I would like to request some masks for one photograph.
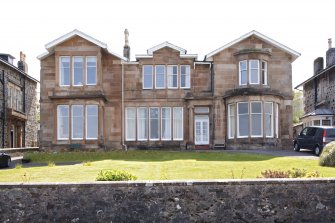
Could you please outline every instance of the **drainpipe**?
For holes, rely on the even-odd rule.
[[[2,133],[2,147],[5,148],[5,123],[6,117],[5,119],[6,113],[6,106],[5,108],[6,103],[6,99],[5,86],[6,86],[5,83],[5,72],[6,71],[2,70],[2,76],[3,92],[3,113],[2,130],[3,130]]]
[[[125,144],[124,135],[125,130],[124,125],[124,120],[125,122],[124,117],[124,65],[123,61],[121,61],[122,71],[121,77],[122,81],[121,86],[121,95],[122,93],[121,98],[122,96],[121,100],[122,114],[121,113],[122,121],[122,146],[125,151],[127,151],[127,145]]]

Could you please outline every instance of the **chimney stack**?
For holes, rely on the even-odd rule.
[[[328,49],[331,49],[332,47],[332,39],[330,37],[328,40]]]
[[[129,62],[130,58],[130,53],[129,38],[128,40],[129,36],[129,33],[127,29],[126,28],[124,32],[125,38],[125,43],[123,51],[123,56],[127,58]]]
[[[326,53],[326,68],[330,66],[335,65],[335,48],[332,48],[332,40],[330,37],[328,40],[328,49]]]
[[[26,55],[21,51],[20,52],[20,61],[18,61],[18,68],[26,73],[28,73],[28,66],[25,60],[26,59]]]

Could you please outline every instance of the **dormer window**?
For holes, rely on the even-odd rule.
[[[267,62],[262,60],[244,60],[239,62],[239,85],[259,85],[261,82],[263,85],[267,85]]]

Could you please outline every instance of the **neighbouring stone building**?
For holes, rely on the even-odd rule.
[[[13,61],[15,58],[9,54],[0,54],[0,103],[0,142],[1,148],[30,147],[37,146],[37,134],[38,126],[36,110],[37,103],[36,90],[38,81],[27,74],[28,70],[28,67],[25,61],[25,55],[21,52],[17,67],[13,65]]]
[[[136,61],[130,61],[129,32],[125,31],[124,56],[119,56],[107,49],[107,45],[77,30],[75,30],[45,45],[47,52],[39,56],[41,63],[41,147],[47,149],[81,148],[85,149],[156,148],[208,149],[213,148],[251,149],[262,148],[288,148],[292,139],[292,74],[291,63],[301,55],[299,53],[283,45],[256,31],[252,31],[205,56],[204,60],[198,60],[197,54],[190,54],[184,49],[168,42],[164,42],[147,50],[146,54],[135,54]]]
[[[332,47],[332,40],[329,38],[328,43],[329,48],[326,53],[326,65],[324,68],[324,59],[321,57],[316,58],[314,61],[314,72],[313,76],[309,78],[300,84],[295,87],[295,90],[303,86],[304,110],[305,114],[301,118],[304,127],[313,125],[316,126],[330,126],[335,125],[334,115],[335,113],[335,48]]]

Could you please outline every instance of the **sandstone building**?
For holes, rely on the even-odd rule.
[[[130,62],[129,32],[125,31],[124,55],[120,56],[109,50],[107,45],[80,31],[76,30],[62,36],[46,45],[47,52],[39,56],[41,63],[41,147],[54,149],[71,148],[93,149],[97,148],[108,149],[133,148],[177,148],[188,149],[231,148],[235,149],[274,148],[284,148],[292,142],[292,74],[291,63],[301,55],[299,53],[283,45],[256,31],[252,31],[206,55],[203,60],[198,60],[197,54],[188,54],[187,50],[168,42],[164,42],[151,48],[144,54],[135,54],[136,60]]]
[[[8,54],[0,54],[0,112],[0,144],[1,148],[28,147],[37,146],[37,131],[38,127],[36,109],[37,104],[36,91],[38,81],[27,74],[28,70],[28,67],[25,61],[25,56],[21,51],[20,56],[20,60],[17,67],[13,65],[14,57]]]
[[[331,126],[335,124],[334,116],[335,112],[335,48],[332,47],[332,41],[330,38],[328,41],[329,48],[326,53],[326,67],[324,67],[324,59],[321,57],[316,58],[314,61],[314,72],[313,76],[309,78],[300,84],[295,87],[297,89],[303,86],[304,106],[304,110],[305,114],[301,118],[304,127],[313,125],[316,126]]]

